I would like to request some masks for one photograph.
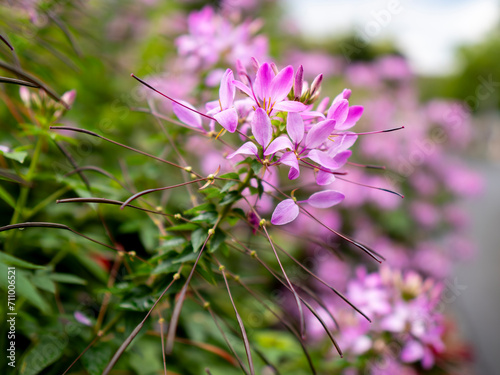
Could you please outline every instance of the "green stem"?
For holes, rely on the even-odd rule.
[[[30,189],[30,186],[22,186],[19,197],[17,201],[14,213],[11,219],[10,224],[14,224],[18,222],[25,208],[29,193]],[[33,156],[31,160],[29,169],[27,175],[23,178],[30,183],[31,183],[35,173],[39,158],[41,153],[43,142],[43,138],[41,135],[37,140]],[[15,239],[17,231],[13,231],[6,246],[6,251],[12,252],[12,246],[11,246]]]

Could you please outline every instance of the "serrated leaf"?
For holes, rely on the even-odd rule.
[[[26,352],[20,366],[20,375],[35,375],[41,373],[45,368],[54,363],[61,357],[68,343],[67,338],[49,334],[47,335],[43,335],[37,343]]]
[[[15,266],[28,269],[45,269],[46,267],[34,264],[15,257],[11,255],[7,254],[3,252],[0,252],[0,262],[9,266]]]

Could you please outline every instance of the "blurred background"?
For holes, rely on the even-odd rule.
[[[476,256],[464,264],[456,265],[449,280],[463,286],[463,290],[453,302],[453,310],[465,335],[473,347],[478,374],[500,374],[496,361],[500,340],[500,325],[498,319],[500,308],[500,235],[499,231],[500,215],[500,56],[500,4],[497,0],[375,1],[310,0],[306,2],[298,0],[283,0],[290,28],[296,28],[307,42],[330,44],[329,40],[350,40],[357,48],[348,51],[353,59],[362,59],[374,53],[394,50],[406,57],[413,71],[417,73],[423,98],[448,97],[465,101],[473,115],[474,145],[468,151],[465,161],[470,167],[484,176],[484,191],[472,200],[462,200],[461,204],[469,217],[472,225],[467,230],[478,247]],[[490,89],[480,89],[485,80],[490,82]],[[467,176],[463,176],[458,182],[466,183]]]

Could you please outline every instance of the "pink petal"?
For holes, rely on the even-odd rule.
[[[233,80],[233,82],[234,86],[241,90],[243,92],[247,95],[253,99],[253,95],[251,89],[247,86],[241,82],[236,80]]]
[[[233,73],[231,69],[227,69],[222,78],[219,91],[219,95],[222,109],[226,109],[232,106],[234,100],[235,92],[235,86],[233,83],[234,78]]]
[[[320,170],[319,170],[316,177],[316,183],[321,186],[328,185],[334,182],[335,180],[335,175],[326,171]]]
[[[273,102],[279,102],[287,97],[293,85],[294,72],[292,66],[287,66],[278,73],[273,79],[271,85],[271,97]]]
[[[271,121],[269,117],[265,111],[261,108],[257,108],[252,119],[251,124],[252,133],[259,144],[263,147],[267,147],[271,140],[272,136],[272,126]]]
[[[408,363],[417,361],[421,359],[424,355],[424,349],[421,343],[415,340],[410,340],[412,341],[408,341],[402,350],[401,355],[401,360],[404,362]]]
[[[344,123],[344,122],[347,118],[349,111],[349,103],[347,100],[343,99],[337,102],[334,102],[328,111],[327,115],[327,119],[332,119],[336,121],[339,125]]]
[[[335,120],[329,120],[331,119],[320,122],[312,127],[309,131],[306,138],[306,148],[315,148],[319,146],[326,141],[328,137],[332,132],[336,124]]]
[[[297,113],[289,112],[287,116],[287,123],[286,127],[288,135],[292,141],[295,145],[299,145],[303,138],[305,129],[304,126],[304,122],[301,116]]]
[[[281,111],[290,112],[299,112],[303,111],[307,109],[306,105],[300,102],[294,101],[282,101],[277,103],[273,106],[273,110],[277,112]]]
[[[352,153],[351,151],[344,151],[335,155],[334,157],[330,156],[327,152],[316,150],[311,150],[308,155],[308,158],[317,163],[323,167],[333,170],[337,169],[343,166]]]
[[[202,128],[202,121],[201,116],[197,113],[186,108],[174,102],[172,103],[173,111],[180,121],[191,127],[196,128]],[[178,102],[181,103],[190,108],[195,108],[190,104],[183,101]]]
[[[239,155],[256,155],[258,154],[258,150],[257,146],[253,143],[251,142],[247,142],[244,144],[237,150],[231,154],[227,156],[227,159],[232,159],[234,156]]]
[[[318,105],[317,107],[317,111],[322,113],[326,111],[329,101],[329,97],[325,97]]]
[[[325,190],[312,194],[307,201],[307,203],[316,208],[328,208],[333,206],[339,203],[345,199],[345,195],[339,192],[331,190]]]
[[[286,199],[278,204],[275,209],[272,215],[271,222],[274,225],[283,225],[288,223],[296,219],[299,214],[299,206],[295,203],[293,199]]]
[[[237,127],[238,123],[238,114],[235,108],[229,108],[218,113],[213,116],[221,126],[227,130],[232,133],[234,133]]]
[[[254,88],[255,92],[259,98],[263,100],[264,98],[267,100],[269,99],[271,92],[271,84],[273,79],[275,75],[271,67],[268,63],[263,63],[259,68],[257,72],[256,79],[254,84]]]
[[[346,150],[350,148],[356,141],[358,137],[355,133],[350,132],[346,132],[334,138],[334,142],[333,142],[328,150],[328,153],[333,156],[333,155]]]
[[[352,106],[349,108],[349,112],[347,117],[343,124],[339,124],[339,126],[335,129],[341,130],[345,130],[350,128],[355,125],[362,115],[364,110],[363,106]]]
[[[298,178],[300,174],[299,164],[297,158],[297,157],[293,151],[291,151],[283,154],[279,161],[281,163],[290,167],[289,175],[288,176],[290,180],[292,180]]]
[[[269,144],[264,153],[264,156],[270,155],[282,150],[289,149],[291,150],[295,148],[294,147],[288,137],[283,135],[283,136],[278,137]]]

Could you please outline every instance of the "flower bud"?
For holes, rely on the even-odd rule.
[[[294,85],[293,87],[295,99],[300,99],[301,95],[302,95],[303,83],[303,67],[304,66],[300,65],[296,72],[295,77]]]
[[[64,93],[61,98],[69,107],[71,107],[76,97],[76,90],[71,90]]]

